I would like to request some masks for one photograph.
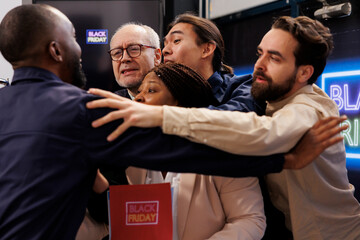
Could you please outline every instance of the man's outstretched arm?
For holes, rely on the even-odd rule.
[[[91,93],[105,97],[106,98],[87,103],[87,108],[93,108],[108,107],[118,109],[93,122],[93,127],[98,127],[118,119],[124,119],[124,123],[120,125],[117,129],[108,136],[108,140],[111,141],[115,139],[127,129],[132,126],[148,128],[149,127],[161,127],[163,119],[163,108],[160,106],[152,106],[139,103],[126,99],[107,91],[96,89],[91,89],[90,92]],[[285,158],[284,169],[300,169],[308,165],[328,147],[342,140],[344,138],[338,134],[347,128],[347,125],[339,126],[340,123],[347,119],[345,115],[340,117],[330,117],[320,120],[308,131],[291,151],[284,156]]]

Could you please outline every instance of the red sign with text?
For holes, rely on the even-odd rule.
[[[162,184],[130,185],[120,185],[110,186],[109,195],[109,200],[110,234],[111,240],[123,239],[132,240],[144,239],[149,240],[172,240],[172,219],[171,196],[171,191],[169,182]]]

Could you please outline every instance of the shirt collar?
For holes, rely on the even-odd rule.
[[[219,72],[214,72],[214,73],[208,80],[208,81],[211,86],[213,94],[217,101],[220,103],[223,99],[225,92],[226,91],[222,88],[221,87],[224,81]]]
[[[25,80],[33,79],[47,81],[52,80],[59,81],[63,81],[53,73],[47,70],[41,68],[33,67],[22,67],[14,70],[14,75],[11,84],[12,85]]]
[[[131,100],[134,100],[135,99],[135,95],[134,97],[128,89],[127,88],[128,94],[129,95]]]
[[[302,94],[310,94],[314,92],[313,89],[314,84],[310,85],[306,85],[298,90],[290,96],[277,102],[267,103],[266,115],[272,115],[274,112],[288,104],[295,98],[299,95]]]
[[[223,81],[223,80],[221,76],[218,72],[214,72],[210,77],[208,80],[208,81],[211,86],[213,90],[213,92],[216,92],[217,90],[221,85]]]

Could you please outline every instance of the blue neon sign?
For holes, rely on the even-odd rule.
[[[353,69],[345,71],[327,72],[322,74],[321,79],[321,88],[328,94],[330,98],[334,100],[338,106],[340,114],[345,114],[348,116],[348,120],[346,122],[349,126],[349,128],[342,132],[344,139],[346,150],[346,155],[348,159],[348,163],[352,165],[359,165],[360,163],[358,159],[360,159],[359,137],[360,93],[360,68],[358,69]],[[340,65],[344,68],[348,64],[344,63]]]
[[[360,70],[354,70],[352,71],[346,71],[326,73],[322,74],[321,79],[321,84],[322,88],[337,104],[339,108],[340,113],[349,114],[358,114],[360,107],[360,97],[359,93],[360,79]]]

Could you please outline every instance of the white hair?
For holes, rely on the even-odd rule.
[[[115,32],[111,39],[110,45],[112,41],[117,32],[118,32],[124,28],[130,26],[138,26],[143,28],[146,32],[151,46],[158,48],[160,48],[160,40],[159,36],[155,31],[154,29],[149,26],[136,22],[129,22],[120,26]]]

